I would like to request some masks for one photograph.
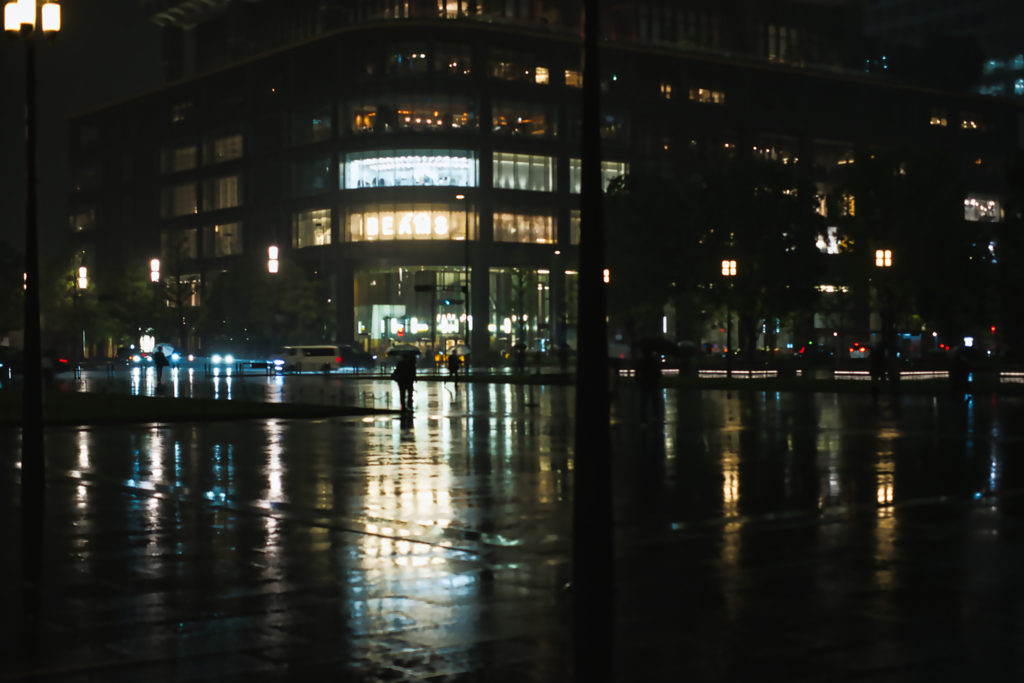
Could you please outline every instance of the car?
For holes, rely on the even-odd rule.
[[[217,367],[230,367],[234,365],[237,359],[232,353],[216,351],[209,354],[208,359],[211,365]]]
[[[284,347],[281,360],[285,361],[280,366],[287,372],[329,372],[337,369],[342,362],[341,353],[339,347],[332,345],[304,345],[302,346],[290,346]]]
[[[377,356],[351,345],[343,345],[338,348],[340,360],[339,365],[341,367],[372,369],[376,368],[377,364]]]
[[[118,363],[123,363],[126,365],[140,365],[151,361],[150,354],[135,348],[134,345],[130,347],[119,347],[114,360]]]

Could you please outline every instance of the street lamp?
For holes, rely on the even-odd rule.
[[[160,278],[160,259],[152,259],[150,262],[151,272],[150,276],[151,282],[155,283],[159,282]]]
[[[269,273],[274,274],[278,273],[279,266],[278,255],[278,247],[274,246],[270,246],[268,249],[268,269]]]
[[[34,35],[37,22],[37,0],[19,0],[6,3],[4,11],[4,31],[12,38],[20,34],[25,38],[26,51],[25,70],[25,130],[26,190],[24,342],[21,481],[21,535],[23,566],[23,580],[30,588],[28,603],[31,613],[39,608],[39,584],[42,571],[42,542],[44,534],[45,502],[45,475],[39,275],[36,154],[36,76]],[[52,41],[60,29],[60,6],[54,2],[43,4],[41,27],[44,34]]]
[[[728,380],[732,378],[732,359],[733,351],[731,341],[731,332],[732,328],[731,313],[729,306],[728,294],[726,298],[727,328],[726,353],[727,376]],[[737,272],[737,262],[734,260],[722,260],[722,275],[728,278],[736,277]],[[730,285],[731,290],[731,280]]]
[[[882,300],[881,323],[883,338],[890,335],[894,330],[895,325],[892,314],[891,305],[891,291],[885,281],[880,280],[881,300]],[[875,264],[877,268],[891,268],[893,263],[892,251],[888,249],[878,249],[875,253]]]

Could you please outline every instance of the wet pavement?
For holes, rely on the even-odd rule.
[[[283,680],[412,681],[570,681],[570,486],[574,461],[571,388],[419,383],[413,419],[375,417],[48,429],[49,497],[41,636],[33,659],[21,617],[18,556],[19,432],[0,429],[0,546],[7,550],[0,568],[0,680],[93,681]],[[1024,680],[1024,400],[904,396],[898,417],[885,402],[876,415],[866,395],[665,392],[664,421],[641,427],[632,388],[623,384],[614,413],[615,495],[616,633],[615,674],[620,681],[939,681]],[[385,397],[393,389],[388,381],[305,377],[281,380],[280,401],[335,386],[353,396]],[[241,386],[276,386],[265,377],[232,385],[233,398]]]

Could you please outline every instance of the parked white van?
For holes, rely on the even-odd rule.
[[[283,368],[285,372],[315,372],[334,371],[339,368],[341,361],[340,349],[336,346],[330,345],[311,345],[307,346],[296,346],[284,347],[282,359],[284,361]]]

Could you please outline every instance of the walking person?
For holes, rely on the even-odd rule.
[[[169,365],[169,362],[165,354],[157,348],[152,355],[157,376],[157,383],[162,385],[162,375],[163,369]]]
[[[640,391],[640,419],[641,425],[646,425],[648,421],[648,409],[650,408],[652,418],[656,418],[657,406],[657,393],[661,376],[661,369],[660,356],[645,350],[636,368],[636,378]]]
[[[453,352],[448,356],[447,365],[450,376],[455,384],[457,392],[458,388],[458,376],[462,363],[459,356]]]
[[[411,354],[403,354],[391,377],[398,383],[400,402],[400,409],[403,411],[412,411],[412,399],[413,387],[416,375],[415,357]]]

